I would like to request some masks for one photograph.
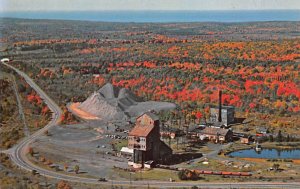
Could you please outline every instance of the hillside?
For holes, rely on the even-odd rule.
[[[13,64],[32,76],[50,96],[63,106],[69,102],[83,102],[88,96],[108,82],[117,87],[128,89],[138,96],[148,101],[165,101],[177,103],[183,109],[176,116],[186,120],[192,119],[197,115],[208,115],[208,106],[216,104],[218,100],[218,89],[223,91],[223,104],[235,106],[240,117],[246,117],[253,121],[248,126],[264,125],[285,129],[295,128],[299,127],[300,97],[299,61],[300,53],[300,22],[263,22],[241,23],[150,23],[144,24],[126,23],[118,24],[112,23],[41,20],[2,19],[3,30],[2,41],[9,45],[8,52],[17,61]],[[132,101],[118,101],[120,105],[115,107],[121,108]],[[135,111],[136,105],[125,110],[129,113]]]

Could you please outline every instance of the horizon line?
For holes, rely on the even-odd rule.
[[[273,22],[300,22],[300,20],[261,20],[254,21],[256,20],[246,21],[115,21],[99,20],[79,19],[74,19],[54,18],[36,18],[16,17],[12,17],[8,16],[8,17],[3,16],[2,17],[0,13],[0,19],[12,19],[31,20],[38,20],[57,21],[75,21],[92,22],[111,23],[138,23],[136,24],[145,23],[157,23],[161,24],[168,23],[254,23]]]
[[[300,9],[296,9],[298,8],[294,9],[197,9],[199,10],[195,9],[108,9],[90,10],[41,10],[43,9],[39,10],[0,10],[0,13],[11,12],[42,12],[40,11],[47,12],[59,12],[57,11],[66,12],[74,12],[95,11],[104,11],[102,12],[109,11],[130,11],[134,12],[147,11],[171,11],[169,12],[176,11],[300,11]]]

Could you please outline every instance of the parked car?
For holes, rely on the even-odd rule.
[[[102,177],[101,176],[98,180],[98,181],[103,182],[107,182],[107,179]]]
[[[2,61],[0,62],[4,63],[8,63],[10,60],[8,58],[4,58],[0,60]]]

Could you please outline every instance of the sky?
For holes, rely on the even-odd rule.
[[[300,9],[300,0],[0,0],[0,11],[4,12],[9,11],[76,11],[80,10],[84,11],[93,10],[93,11],[100,10],[243,10],[286,9]]]

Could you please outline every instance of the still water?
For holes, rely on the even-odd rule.
[[[258,152],[254,150],[256,149],[249,149],[241,150],[229,153],[228,155],[231,156],[235,157],[252,158],[257,158],[276,159],[300,159],[300,149],[276,149],[272,148],[274,149],[262,149],[262,151]]]
[[[0,12],[0,17],[22,18],[35,19],[48,19],[71,20],[103,21],[108,22],[136,22],[140,23],[145,22],[160,22],[164,23],[169,22],[245,22],[268,21],[300,21],[300,10],[246,10],[224,11],[152,11],[147,11],[64,11],[29,11],[7,12]]]

